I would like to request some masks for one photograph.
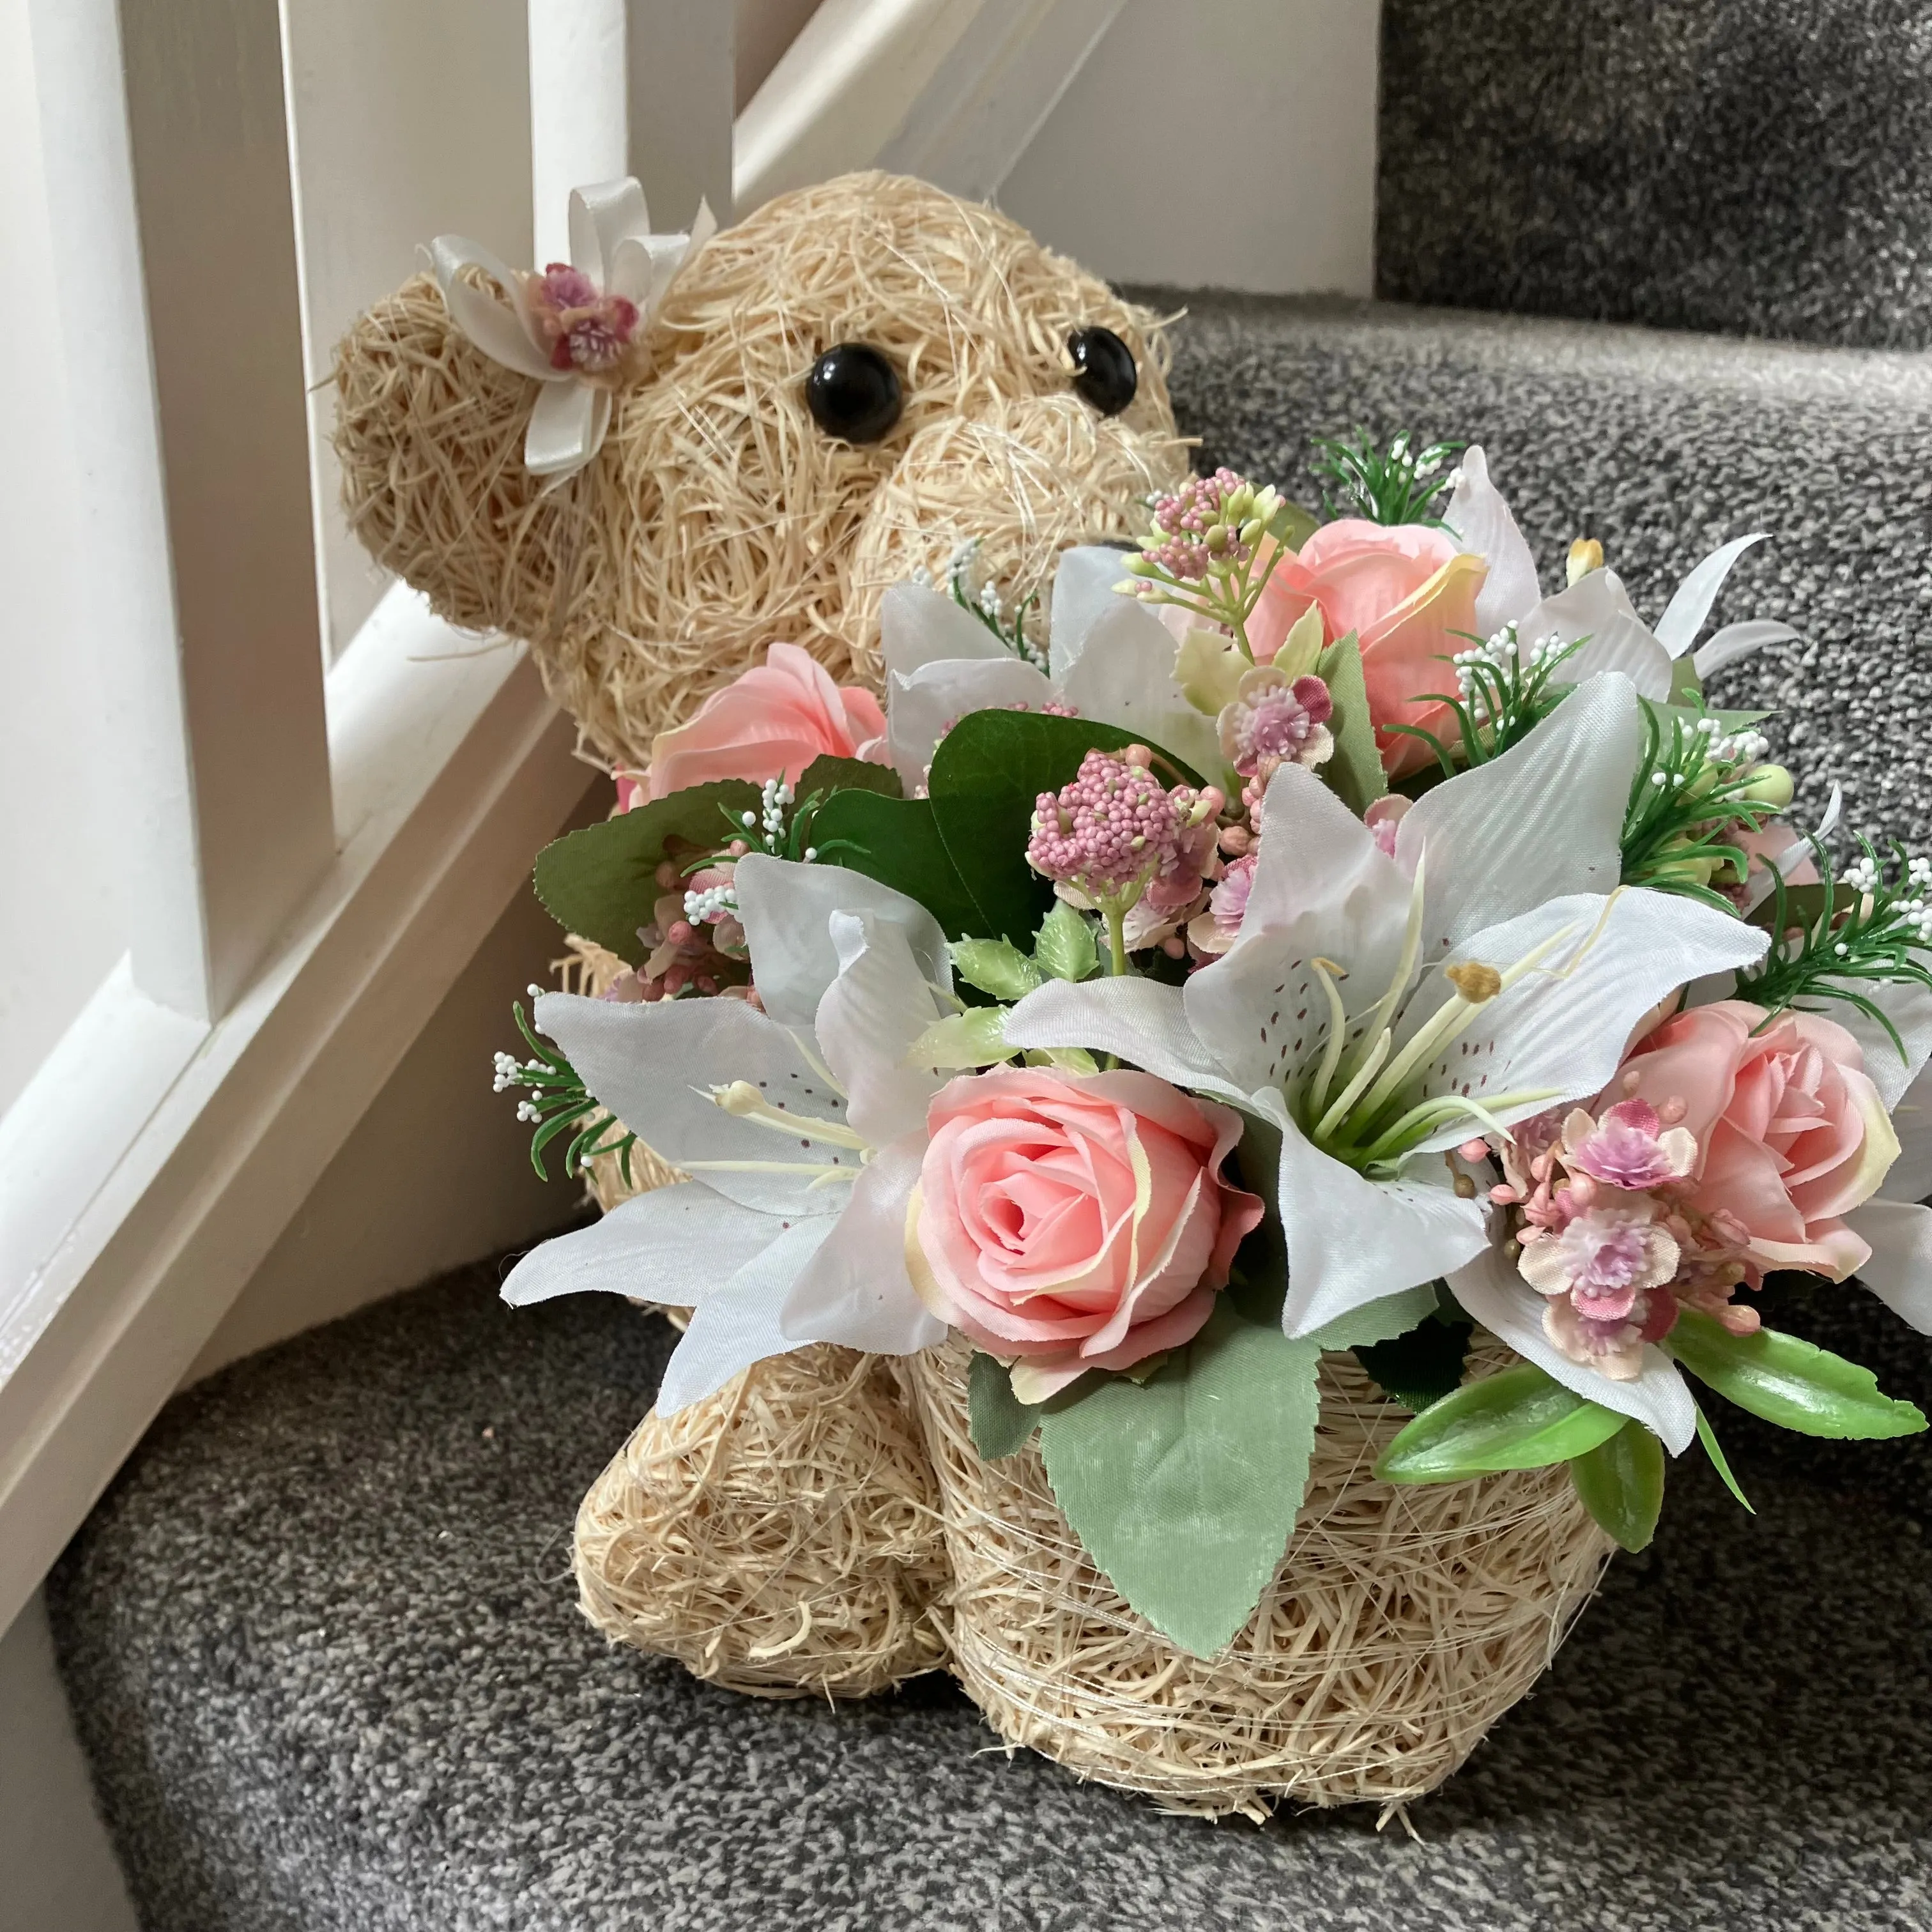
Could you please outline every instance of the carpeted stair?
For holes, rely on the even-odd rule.
[[[940,1679],[860,1707],[754,1702],[698,1685],[674,1666],[607,1647],[574,1609],[568,1543],[576,1501],[648,1404],[669,1331],[614,1299],[506,1311],[489,1268],[469,1270],[235,1366],[171,1404],[73,1544],[49,1586],[52,1624],[80,1732],[148,1932],[602,1932],[602,1928],[1060,1928],[1672,1932],[1775,1926],[1906,1932],[1932,1922],[1932,1448],[1804,1443],[1718,1408],[1716,1420],[1757,1514],[1740,1510],[1695,1456],[1673,1466],[1663,1528],[1648,1553],[1620,1559],[1550,1676],[1404,1832],[1352,1811],[1208,1826],[1000,1753],[969,1705]],[[1928,843],[1932,364],[1910,352],[1932,340],[1932,8],[1890,0],[1443,6],[1385,0],[1380,280],[1385,296],[1448,309],[1194,297],[1179,338],[1174,394],[1204,457],[1302,488],[1310,436],[1360,427],[1477,439],[1551,568],[1573,535],[1598,536],[1648,615],[1705,550],[1748,529],[1772,534],[1736,571],[1718,616],[1786,618],[1803,640],[1724,675],[1723,700],[1773,706],[1807,816],[1841,777],[1851,824]],[[1889,1391],[1932,1405],[1932,1351],[1854,1288],[1787,1292],[1778,1321],[1874,1366]]]

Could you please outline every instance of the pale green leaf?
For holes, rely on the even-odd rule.
[[[1334,740],[1334,753],[1317,772],[1349,809],[1359,815],[1388,790],[1370,716],[1359,648],[1352,632],[1322,651],[1316,670],[1328,686],[1334,708],[1328,727]]]
[[[1219,1651],[1246,1623],[1283,1556],[1304,1495],[1317,1414],[1317,1346],[1243,1319],[1223,1300],[1202,1333],[1142,1387],[1121,1378],[1094,1378],[1096,1385],[1041,1418],[1041,1443],[1054,1492],[1088,1552],[1132,1607],[1186,1650],[1204,1658]]]
[[[980,1068],[1010,1059],[1015,1052],[1004,1042],[1004,1022],[1007,1009],[997,1006],[970,1009],[932,1023],[914,1041],[905,1055],[908,1064],[940,1070]]]
[[[1337,1317],[1306,1336],[1323,1349],[1338,1351],[1368,1346],[1400,1336],[1436,1311],[1438,1304],[1435,1283],[1429,1282],[1367,1303]]]
[[[1049,977],[1072,982],[1084,980],[1097,970],[1099,956],[1094,929],[1088,919],[1064,901],[1057,900],[1036,933],[1034,960],[1041,973]]]
[[[971,1358],[968,1376],[969,1430],[974,1447],[983,1458],[996,1461],[1018,1451],[1031,1436],[1042,1414],[1039,1406],[1022,1403],[1014,1396],[1008,1369],[990,1355],[976,1351]]]
[[[969,939],[953,942],[950,949],[955,968],[967,982],[1003,1001],[1015,1002],[1043,983],[1042,974],[1033,962],[1006,940]]]
[[[1240,677],[1252,667],[1252,661],[1231,637],[1202,627],[1190,630],[1177,655],[1174,674],[1176,685],[1193,708],[1214,718],[1236,698]]]

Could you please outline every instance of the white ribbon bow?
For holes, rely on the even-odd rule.
[[[482,245],[460,236],[440,236],[431,245],[432,264],[452,317],[467,338],[494,361],[544,384],[528,424],[524,447],[525,466],[554,488],[590,462],[599,452],[609,426],[613,392],[632,365],[631,352],[683,270],[716,230],[716,221],[704,202],[688,234],[652,234],[644,194],[637,179],[628,178],[574,189],[568,199],[569,262],[542,274],[514,272]],[[507,302],[461,275],[465,268],[476,267],[502,290]]]

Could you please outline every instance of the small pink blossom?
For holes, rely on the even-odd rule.
[[[1364,819],[1379,850],[1390,859],[1395,856],[1400,823],[1414,802],[1398,793],[1390,793],[1369,805]]]
[[[595,374],[607,374],[623,359],[635,336],[640,315],[636,304],[625,296],[601,294],[586,274],[567,263],[552,262],[540,278],[530,278],[529,286],[541,334],[549,344],[551,365],[561,370],[577,370]]]
[[[1221,748],[1236,772],[1245,778],[1258,776],[1264,764],[1271,770],[1292,761],[1311,768],[1323,763],[1333,754],[1334,742],[1326,724],[1334,711],[1328,687],[1321,678],[1309,674],[1291,680],[1271,666],[1256,666],[1242,674],[1234,699],[1220,712],[1218,725]]]
[[[1681,1126],[1664,1126],[1657,1109],[1641,1099],[1616,1102],[1595,1120],[1583,1108],[1574,1109],[1565,1119],[1563,1136],[1566,1166],[1620,1190],[1640,1190],[1658,1187],[1688,1174],[1697,1157],[1696,1138]]]

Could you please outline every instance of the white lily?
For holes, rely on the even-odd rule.
[[[912,1042],[952,1008],[949,959],[941,929],[916,902],[860,874],[832,866],[800,866],[754,854],[738,863],[738,902],[764,1012],[730,998],[626,1004],[552,994],[536,1001],[536,1024],[562,1047],[593,1095],[688,1178],[632,1198],[590,1228],[549,1241],[523,1258],[503,1286],[504,1298],[516,1306],[594,1289],[693,1308],[692,1323],[668,1364],[657,1404],[668,1414],[712,1392],[752,1362],[819,1341],[883,1353],[910,1353],[942,1339],[945,1330],[919,1299],[903,1264],[904,1216],[926,1144],[926,1102],[949,1075],[906,1061]]]
[[[1078,546],[1062,553],[1050,595],[1048,662],[1044,671],[1023,661],[950,596],[924,585],[907,583],[890,589],[881,603],[880,626],[887,682],[888,750],[909,792],[923,783],[939,740],[953,721],[976,710],[1064,706],[1083,718],[1142,733],[1212,782],[1223,766],[1216,719],[1194,708],[1175,683],[1176,637],[1145,603],[1118,592],[1123,553],[1103,546]]]
[[[483,246],[460,236],[446,235],[431,244],[430,260],[452,318],[473,344],[494,361],[543,383],[526,430],[524,455],[527,469],[558,484],[593,460],[605,439],[612,409],[612,375],[554,359],[556,344],[536,293],[544,278],[518,274]],[[678,276],[716,231],[716,221],[703,202],[689,233],[652,235],[643,188],[628,177],[574,190],[568,202],[571,266],[587,278],[600,296],[622,298],[637,311],[630,338],[642,335]],[[473,267],[502,290],[501,300],[463,273]]]
[[[1466,1268],[1490,1247],[1487,1210],[1456,1190],[1450,1152],[1468,1138],[1599,1091],[1614,1075],[1636,1022],[1664,996],[1692,980],[1747,964],[1762,953],[1767,937],[1725,912],[1663,892],[1618,887],[1621,826],[1641,740],[1637,695],[1627,679],[1594,677],[1508,754],[1434,788],[1401,820],[1394,858],[1312,774],[1291,765],[1276,773],[1265,800],[1260,854],[1240,937],[1227,954],[1175,989],[1131,977],[1046,986],[1021,1001],[1006,1022],[1009,1046],[1107,1050],[1163,1078],[1240,1106],[1280,1132],[1278,1204],[1289,1255],[1284,1330],[1304,1336],[1352,1310]],[[1592,1396],[1635,1414],[1676,1371],[1656,1352],[1642,1378],[1616,1386],[1592,1374]],[[1514,1322],[1497,1331],[1520,1347]]]
[[[1663,701],[1670,693],[1675,662],[1689,652],[1732,568],[1744,552],[1763,538],[1762,532],[1733,539],[1706,557],[1684,578],[1653,629],[1642,622],[1616,573],[1607,568],[1592,569],[1553,597],[1541,596],[1534,560],[1511,512],[1490,478],[1484,449],[1474,445],[1464,452],[1443,521],[1466,550],[1484,556],[1490,568],[1474,608],[1478,630],[1487,638],[1514,622],[1520,649],[1587,640],[1557,670],[1558,682],[1576,683],[1603,671],[1621,671],[1645,697]],[[1700,680],[1768,644],[1791,640],[1799,634],[1790,626],[1772,620],[1752,620],[1724,626],[1694,652],[1691,661]]]
[[[1892,1124],[1900,1149],[1876,1196],[1845,1216],[1848,1226],[1870,1246],[1872,1256],[1858,1270],[1858,1279],[1899,1316],[1921,1333],[1932,1334],[1932,1208],[1920,1204],[1932,1196],[1932,1068],[1924,1065],[1922,1050],[1919,1070],[1892,1110]],[[1868,1050],[1866,1063],[1876,1078],[1877,1069]],[[1885,1049],[1896,1062],[1897,1052],[1888,1042]]]

